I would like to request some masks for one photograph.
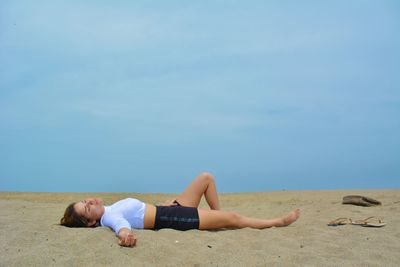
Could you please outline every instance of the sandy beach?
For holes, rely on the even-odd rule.
[[[114,234],[110,229],[102,227],[90,229],[74,229],[58,226],[59,220],[68,204],[90,196],[102,197],[106,205],[127,197],[134,197],[149,203],[158,204],[175,196],[171,194],[105,193],[22,193],[0,192],[0,247],[1,251],[0,266],[400,266],[400,190],[336,190],[334,191],[283,191],[256,193],[243,193],[221,194],[220,201],[223,209],[236,211],[248,216],[263,218],[270,218],[282,215],[296,207],[300,208],[302,213],[300,219],[289,227],[260,230],[248,229],[212,231],[204,231],[194,230],[183,232],[167,229],[158,231],[140,230],[134,231],[139,241],[135,248],[120,247]],[[350,225],[332,227],[326,225],[329,221],[341,217],[348,217],[354,220],[366,218],[370,216],[380,216],[388,224],[382,228],[372,228]],[[382,206],[368,207],[341,204],[342,197],[351,194],[358,194],[374,198],[382,202]],[[202,202],[201,207],[206,208],[206,204]]]

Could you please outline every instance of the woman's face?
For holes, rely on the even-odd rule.
[[[76,203],[75,203],[74,207],[76,212],[81,216],[85,217],[88,221],[88,226],[91,226],[95,224],[100,219],[104,212],[104,207],[102,199],[98,198],[89,198]]]

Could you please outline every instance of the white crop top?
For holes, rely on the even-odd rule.
[[[115,203],[110,206],[105,206],[105,211],[100,220],[101,226],[110,227],[118,234],[119,230],[125,227],[130,229],[132,228],[141,229],[145,228],[144,227],[145,203],[133,198],[126,198]]]

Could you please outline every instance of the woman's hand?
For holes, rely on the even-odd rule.
[[[133,234],[131,230],[127,228],[123,228],[119,231],[118,236],[119,240],[118,243],[120,246],[131,247],[135,246],[137,241]]]
[[[176,199],[172,199],[172,200],[165,201],[165,202],[159,205],[160,206],[175,206],[178,204],[174,201],[176,201]]]

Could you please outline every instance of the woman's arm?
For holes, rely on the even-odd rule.
[[[132,247],[136,245],[136,241],[137,241],[132,232],[131,229],[127,228],[121,228],[118,233],[118,237],[119,239],[118,244],[121,246]]]

